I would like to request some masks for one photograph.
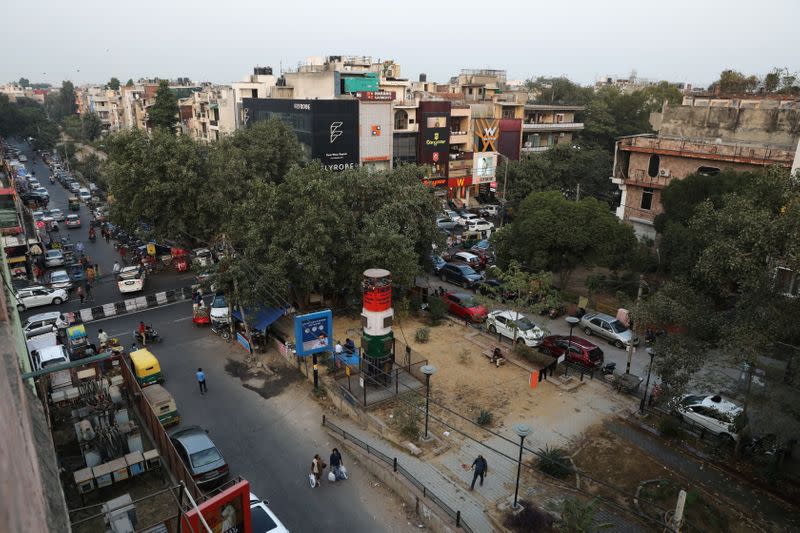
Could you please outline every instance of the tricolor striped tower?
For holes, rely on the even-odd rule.
[[[361,345],[363,356],[362,372],[366,373],[370,378],[369,383],[375,384],[377,382],[389,384],[394,357],[393,353],[394,343],[392,328],[393,313],[392,302],[392,289],[391,274],[388,270],[380,269],[369,269],[363,272],[363,298],[362,319],[363,335]]]

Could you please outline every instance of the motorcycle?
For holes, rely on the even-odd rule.
[[[616,362],[609,362],[602,366],[601,370],[603,375],[613,375],[615,371],[616,366]]]
[[[218,335],[227,342],[230,342],[231,337],[230,328],[229,324],[223,322],[212,320],[210,324],[210,328],[212,332]]]
[[[88,235],[88,239],[93,242],[96,240],[96,232],[94,228],[93,227],[89,229]]]
[[[50,183],[53,184],[55,183],[55,176],[51,174],[49,177]]]
[[[147,345],[161,342],[161,338],[158,332],[150,326],[145,326],[145,337],[144,342],[138,330],[134,330],[133,335],[136,340],[139,344]]]

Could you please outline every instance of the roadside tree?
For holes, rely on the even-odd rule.
[[[148,112],[148,123],[153,129],[162,128],[172,132],[178,120],[178,113],[179,111],[176,96],[170,88],[167,80],[161,80],[155,96],[155,100]]]

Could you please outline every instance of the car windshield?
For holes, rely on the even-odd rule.
[[[478,302],[474,299],[468,296],[461,299],[461,305],[466,308],[473,308],[479,306]]]
[[[474,269],[468,266],[461,266],[459,267],[463,275],[467,276],[471,275],[475,275],[477,274]]]
[[[56,273],[51,274],[51,280],[54,282],[59,282],[68,281],[69,279],[68,275],[64,272],[60,272]]]
[[[57,257],[62,255],[60,251],[58,250],[49,250],[46,255],[49,257]]]
[[[227,307],[227,304],[224,296],[222,295],[217,295],[212,302],[211,307],[214,308],[220,308]]]
[[[602,357],[602,351],[598,348],[594,348],[588,352],[589,358],[592,361],[597,361],[601,359]]]
[[[278,527],[277,525],[267,512],[260,506],[251,507],[251,516],[252,530],[255,532],[268,532]]]
[[[610,322],[610,323],[612,330],[616,333],[622,333],[628,330],[628,328],[619,321],[618,320],[614,320]]]
[[[195,453],[190,455],[190,460],[193,468],[200,468],[208,465],[220,460],[221,456],[216,448],[212,447]]]
[[[696,395],[689,395],[684,398],[681,402],[682,405],[686,406],[698,404],[702,403],[706,396]]]
[[[523,318],[516,321],[517,328],[523,331],[531,330],[537,326],[527,318]]]

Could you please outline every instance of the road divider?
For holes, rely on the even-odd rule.
[[[84,324],[99,320],[137,312],[170,304],[178,301],[189,300],[198,285],[194,285],[160,292],[151,295],[141,296],[125,300],[82,309],[66,314],[71,315],[71,322],[77,324]]]

